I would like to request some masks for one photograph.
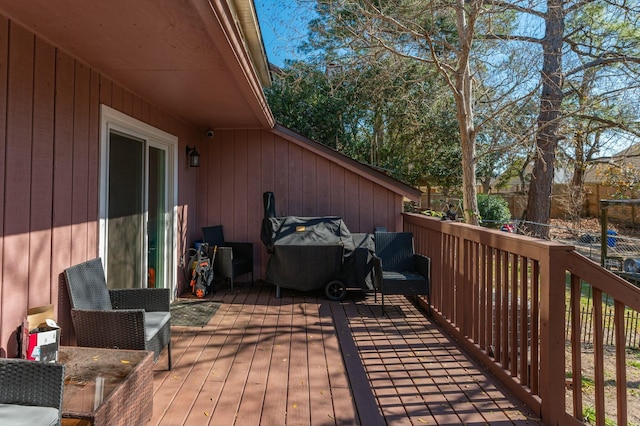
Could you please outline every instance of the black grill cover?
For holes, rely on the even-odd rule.
[[[333,216],[321,217],[305,217],[288,216],[284,217],[264,217],[261,238],[268,251],[271,252],[274,246],[279,245],[296,245],[300,246],[315,245],[344,245],[347,257],[355,248],[351,234],[341,218]]]
[[[305,291],[322,288],[333,279],[343,279],[343,267],[351,262],[351,257],[355,249],[354,241],[348,229],[340,217],[304,217],[289,216],[285,217],[264,217],[261,238],[268,251],[271,255],[267,265],[267,280],[281,287]]]

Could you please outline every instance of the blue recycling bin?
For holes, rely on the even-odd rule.
[[[616,231],[614,230],[608,230],[607,233],[607,246],[610,247],[615,247],[617,243],[617,239],[618,238],[614,237],[618,235]]]

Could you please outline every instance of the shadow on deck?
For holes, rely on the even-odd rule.
[[[453,340],[403,296],[388,296],[387,316],[380,315],[380,306],[357,292],[350,293],[344,302],[329,302],[321,294],[284,291],[280,299],[275,298],[275,286],[259,283],[253,285],[238,283],[234,292],[219,290],[211,299],[223,303],[206,327],[172,326],[173,372],[165,371],[166,359],[160,359],[154,369],[154,393],[152,425],[366,425],[542,424],[521,403],[505,390],[491,375],[465,354]]]

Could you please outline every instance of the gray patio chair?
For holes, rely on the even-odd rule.
[[[62,406],[65,372],[65,366],[57,363],[46,363],[21,359],[0,359],[0,425],[60,425],[62,414]]]
[[[253,270],[253,244],[249,242],[229,242],[224,239],[223,229],[222,225],[202,227],[203,241],[208,244],[210,250],[217,246],[217,249],[213,263],[214,275],[214,279],[226,279],[230,280],[231,291],[233,291],[234,280],[236,276],[248,273],[251,273],[251,283],[254,279]]]
[[[77,339],[77,345],[85,347],[112,348],[153,351],[156,362],[161,351],[166,347],[168,351],[168,370],[172,369],[170,323],[170,290],[162,288],[124,289],[108,290],[101,258],[96,258],[68,268],[64,272],[71,303],[71,315]]]
[[[378,290],[381,294],[382,313],[384,314],[384,295],[423,295],[429,297],[430,293],[430,258],[414,253],[413,238],[412,233],[404,232],[375,232],[374,236],[375,240],[374,274],[376,285],[376,300]]]

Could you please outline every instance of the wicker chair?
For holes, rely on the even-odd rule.
[[[60,425],[62,414],[62,406],[65,372],[65,366],[57,363],[45,363],[20,359],[0,359],[0,425]]]
[[[254,279],[253,270],[253,244],[249,242],[229,242],[224,239],[223,229],[221,225],[202,227],[203,241],[208,244],[210,250],[217,246],[217,249],[213,263],[214,275],[215,279],[221,278],[230,280],[231,291],[233,291],[234,279],[237,276],[242,274],[251,273],[251,283]]]
[[[384,315],[384,295],[425,295],[428,299],[430,292],[430,258],[414,253],[413,238],[412,233],[404,232],[375,232],[375,253],[374,262],[376,289],[376,297],[378,290],[381,294],[382,304],[382,311]]]
[[[101,258],[96,258],[68,268],[64,272],[71,303],[71,315],[77,339],[77,346],[104,348],[112,348],[153,351],[157,360],[161,351],[166,347],[168,351],[168,370],[172,369],[170,323],[170,290],[162,288],[140,289],[122,289],[108,290]]]

